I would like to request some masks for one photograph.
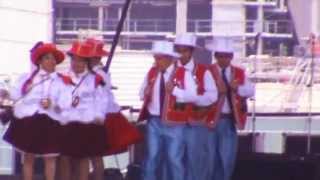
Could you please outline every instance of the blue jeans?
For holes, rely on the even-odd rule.
[[[207,155],[208,151],[207,149],[208,135],[208,128],[203,126],[188,126],[185,131],[186,153],[186,174],[187,180],[206,180],[208,175],[209,170],[207,165],[208,161]]]
[[[169,173],[161,176],[167,176],[162,179],[167,180],[184,180],[184,169],[183,165],[182,160],[184,153],[184,149],[183,136],[185,125],[174,126],[170,126],[163,123],[159,117],[151,117],[148,122],[147,127],[146,137],[147,153],[146,158],[144,163],[144,167],[143,180],[156,180],[157,178],[156,172],[158,168],[161,168],[160,172],[164,172]],[[165,161],[161,164],[165,164],[168,171],[164,170],[163,171],[163,167],[158,167],[160,162],[160,156],[163,152],[165,159]]]
[[[208,166],[210,167],[210,180],[230,180],[232,176],[235,164],[237,152],[237,144],[238,142],[236,129],[232,119],[224,118],[220,118],[216,128],[209,132],[208,141],[208,159],[210,159]]]

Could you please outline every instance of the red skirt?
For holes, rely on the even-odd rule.
[[[62,129],[61,153],[63,155],[79,158],[86,158],[98,156],[103,156],[107,148],[107,140],[105,135],[107,131],[103,125],[91,124],[84,124],[77,122],[73,122],[61,127]]]
[[[127,151],[129,146],[130,145],[138,143],[143,140],[143,136],[141,132],[133,125],[129,123],[125,116],[124,116],[119,112],[117,113],[109,113],[106,117],[105,124],[107,131],[106,137],[107,137],[108,146],[109,148],[107,150],[106,155],[109,155],[121,153]]]
[[[27,117],[20,119],[13,119],[4,135],[3,139],[12,145],[18,150],[23,152],[35,154],[39,155],[43,155],[58,154],[59,152],[59,143],[61,131],[61,127],[59,123],[51,118],[45,114],[35,114],[35,115]]]

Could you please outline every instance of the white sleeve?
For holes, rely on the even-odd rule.
[[[10,97],[12,100],[16,100],[20,98],[22,95],[21,91],[22,87],[25,82],[29,77],[31,75],[27,74],[24,74],[20,76],[11,88],[10,91]]]
[[[104,119],[106,112],[107,114],[108,109],[109,97],[107,91],[105,91],[104,87],[98,86],[95,90],[95,103],[94,101],[95,107],[93,107],[95,112],[95,118],[102,119]]]
[[[196,86],[196,84],[192,76],[191,72],[187,71],[185,71],[184,84],[185,85],[184,89],[182,89],[176,86],[174,88],[172,94],[173,95],[177,98],[177,102],[184,103],[191,102],[195,102],[197,97]]]
[[[245,78],[246,76],[244,84],[239,86],[238,89],[238,94],[243,97],[247,97],[247,98],[251,97],[255,95],[255,84],[250,81],[247,77],[246,75]]]
[[[119,105],[116,101],[116,100],[112,91],[110,90],[108,93],[108,104],[107,113],[115,113],[120,111],[121,109]]]
[[[206,71],[204,75],[204,94],[200,95],[197,96],[196,104],[200,106],[207,106],[213,103],[217,100],[217,96],[218,96],[216,84],[214,79],[209,71]]]
[[[109,72],[107,73],[106,73],[103,71],[102,70],[101,75],[102,75],[106,85],[105,86],[104,88],[109,89],[111,89],[112,84],[111,81],[111,76]]]
[[[112,91],[112,88],[111,75],[108,71],[108,73],[103,72],[104,78],[106,84],[104,88],[104,89],[106,93],[106,97],[105,99],[107,100],[106,105],[107,103],[107,108],[106,113],[112,113],[119,112],[121,109],[119,105],[116,101],[115,97]]]

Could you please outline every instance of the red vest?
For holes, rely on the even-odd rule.
[[[233,114],[235,119],[236,125],[239,129],[244,129],[247,118],[246,98],[239,95],[235,92],[231,92],[231,98],[233,109]],[[223,94],[218,96],[218,100],[217,101],[213,106],[209,113],[209,117],[207,121],[208,126],[214,128],[218,121],[219,120],[223,105],[226,100],[226,96],[227,95]],[[231,65],[231,81],[236,80],[238,81],[240,85],[243,85],[245,80],[245,73],[243,69]],[[225,86],[219,71],[218,69],[218,65],[217,64],[214,64],[210,65],[209,69],[213,76],[215,80],[217,87],[224,86]]]
[[[162,118],[163,121],[169,124],[183,124],[187,123],[188,119],[189,119],[192,107],[192,105],[188,103],[179,104],[176,100],[176,97],[172,95],[172,92],[166,92],[165,94],[165,98],[163,107]],[[149,114],[148,110],[148,106],[151,101],[152,98],[154,85],[159,72],[156,67],[152,67],[149,71],[147,77],[147,86],[145,87],[144,98],[143,106],[142,107],[138,118],[138,122],[143,120],[148,119]],[[173,71],[170,77],[168,82],[174,83],[178,88],[184,89],[184,81],[185,69],[182,67],[176,67]]]
[[[189,121],[190,124],[197,125],[204,125],[206,124],[209,113],[209,109],[210,110],[212,105],[208,106],[198,106],[195,104],[193,104],[193,105],[190,118]],[[193,76],[196,82],[197,86],[197,94],[199,95],[203,95],[205,91],[204,84],[205,86],[205,82],[204,78],[207,68],[205,65],[199,64],[195,64],[195,66],[193,72]]]

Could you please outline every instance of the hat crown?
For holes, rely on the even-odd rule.
[[[178,45],[182,45],[194,47],[198,46],[196,44],[197,39],[195,35],[193,34],[179,34],[181,35],[177,35],[175,39],[174,44]]]
[[[234,51],[233,45],[234,45],[233,39],[229,37],[217,37],[213,39],[213,45],[212,50],[216,52],[222,52],[229,53],[233,53]]]
[[[173,43],[166,41],[155,41],[152,46],[152,50],[153,54],[159,54],[168,55],[174,57],[179,57],[179,55],[174,51],[174,47]]]
[[[93,46],[92,44],[80,42],[81,41],[76,41],[74,42],[73,43],[71,48],[68,52],[68,53],[82,57],[93,57],[93,51],[92,53]]]
[[[87,43],[92,46],[92,50],[93,52],[91,53],[95,54],[93,55],[99,57],[108,55],[108,52],[103,49],[104,45],[103,41],[94,39],[92,38],[90,38],[86,40],[86,44]]]

